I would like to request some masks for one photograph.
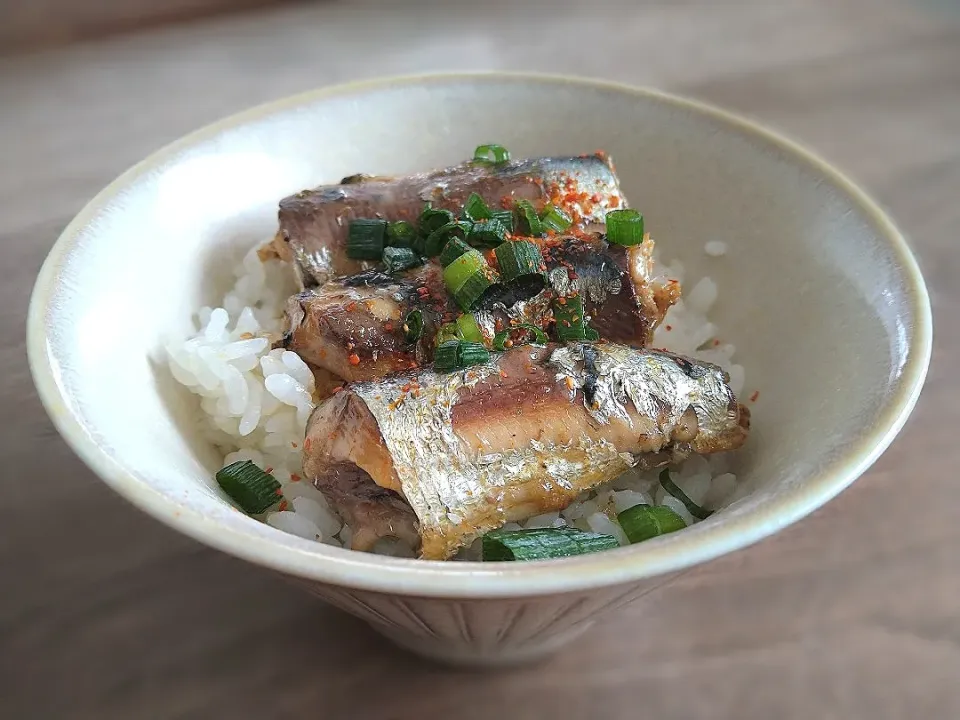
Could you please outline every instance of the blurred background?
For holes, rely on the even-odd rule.
[[[960,348],[960,266],[955,243],[960,214],[960,0],[577,1],[571,0],[326,0],[0,0],[0,405],[11,414],[0,433],[0,518],[0,718],[425,717],[843,719],[960,719],[960,581],[956,425],[960,418],[960,383],[951,371]],[[640,600],[547,664],[500,674],[458,674],[402,655],[356,621],[273,579],[177,535],[128,506],[88,472],[59,439],[34,396],[25,361],[23,326],[32,279],[61,229],[96,192],[131,164],[195,127],[258,103],[319,86],[382,75],[457,69],[531,70],[597,77],[670,90],[721,104],[794,136],[850,173],[887,207],[913,241],[933,295],[937,325],[933,364],[924,396],[905,432],[864,479],[818,513],[759,545],[700,567],[678,580],[668,602]]]

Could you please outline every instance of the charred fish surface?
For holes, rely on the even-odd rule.
[[[527,199],[541,207],[548,202],[555,202],[572,216],[578,227],[602,222],[607,210],[625,206],[612,163],[606,155],[599,153],[594,155],[523,160],[494,165],[470,162],[441,170],[399,178],[351,176],[340,183],[303,191],[281,200],[279,210],[279,229],[272,248],[283,259],[294,263],[301,281],[305,288],[321,284],[332,278],[355,274],[371,267],[369,262],[348,259],[345,250],[350,220],[377,216],[390,220],[416,221],[426,203],[458,213],[472,193],[478,193],[491,207],[513,206],[516,200]]]
[[[459,310],[446,291],[439,266],[430,264],[394,277],[372,270],[299,293],[288,301],[283,346],[298,353],[306,361],[350,381],[372,380],[432,362],[436,335],[442,323],[455,319]],[[553,321],[552,298],[580,293],[591,325],[606,340],[643,347],[649,344],[668,307],[679,297],[679,284],[658,285],[653,278],[653,240],[629,248],[608,244],[601,234],[580,234],[539,240],[547,269],[547,288],[532,298],[515,299],[508,305],[498,301],[475,313],[480,327],[489,342],[498,330],[520,322],[547,329]],[[424,329],[418,338],[410,339],[403,323],[412,311],[419,311]],[[658,296],[669,299],[658,302]]]
[[[622,345],[573,343],[568,345],[524,346],[498,355],[488,364],[444,375],[427,370],[349,386],[316,408],[308,424],[303,473],[339,508],[343,494],[330,486],[337,481],[330,469],[353,465],[375,485],[404,499],[416,517],[423,559],[446,559],[478,536],[504,523],[567,507],[579,494],[639,465],[654,467],[684,458],[692,452],[708,453],[737,449],[747,439],[750,413],[737,402],[724,372],[715,366],[663,352],[633,349]],[[408,529],[410,517],[395,506],[380,513],[377,525],[365,525],[363,539],[368,544],[391,524]]]

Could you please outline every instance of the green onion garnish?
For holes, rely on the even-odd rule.
[[[424,322],[421,310],[415,309],[408,313],[404,320],[403,327],[405,335],[405,340],[409,343],[417,342],[421,338],[424,327]]]
[[[624,246],[634,246],[642,243],[644,234],[644,222],[643,217],[638,211],[631,209],[609,211],[605,216],[607,240],[612,243]]]
[[[461,340],[460,329],[456,322],[450,322],[448,323],[444,323],[439,329],[435,338],[435,343],[438,347],[450,341],[457,341]]]
[[[617,520],[630,542],[637,543],[682,529],[686,527],[684,520],[669,507],[661,506],[651,506],[640,504],[623,511],[617,515]]]
[[[384,248],[382,257],[385,268],[388,273],[394,273],[418,266],[423,264],[423,260],[419,254],[411,248],[405,247],[395,247],[389,246]]]
[[[539,248],[529,241],[522,240],[520,241],[508,241],[498,246],[495,251],[500,273],[503,282],[507,283],[529,275],[543,276],[545,271],[545,264]]]
[[[379,219],[361,218],[350,221],[349,226],[346,253],[349,258],[359,260],[379,260],[383,253],[387,222]]]
[[[519,222],[519,229],[522,234],[529,236],[538,236],[543,234],[544,230],[540,219],[534,207],[530,201],[522,199],[517,202],[517,207]]]
[[[424,245],[425,254],[429,257],[434,257],[440,254],[445,245],[452,239],[456,237],[465,240],[471,230],[472,225],[468,222],[458,221],[452,221],[436,229],[427,236]]]
[[[692,516],[700,520],[705,520],[713,513],[704,509],[694,502],[685,494],[681,488],[674,483],[670,477],[669,470],[665,469],[660,473],[659,480],[665,491],[682,502]]]
[[[566,231],[572,224],[572,219],[562,210],[549,203],[540,215],[540,219],[543,230],[549,231],[562,232]]]
[[[490,210],[490,220],[495,220],[501,223],[509,233],[513,233],[514,229],[514,215],[512,211],[508,210]]]
[[[471,313],[464,313],[459,316],[456,321],[456,325],[458,329],[460,338],[466,341],[476,343],[485,343],[485,338],[475,316]]]
[[[496,334],[493,342],[493,346],[495,350],[503,351],[510,347],[519,346],[528,344],[545,345],[548,343],[548,336],[538,327],[531,324],[519,324]],[[520,331],[532,334],[532,340],[526,340],[522,338],[516,338],[513,333]],[[509,347],[507,344],[508,340],[510,343]]]
[[[438,208],[433,208],[428,204],[419,217],[418,222],[418,226],[419,232],[422,237],[426,237],[439,228],[455,220],[453,213],[447,210]]]
[[[501,145],[492,144],[478,146],[475,150],[474,161],[487,164],[500,164],[510,161],[510,155],[509,151]]]
[[[585,318],[583,301],[581,295],[573,295],[568,297],[556,298],[553,302],[553,311],[556,324],[556,333],[559,340],[563,342],[572,341],[595,341],[599,339],[598,333],[587,325]]]
[[[409,222],[402,220],[388,223],[386,232],[388,245],[397,247],[413,247],[417,236],[416,228]]]
[[[476,221],[491,218],[491,213],[490,209],[480,195],[476,193],[472,193],[469,197],[464,206],[464,215],[468,220]]]
[[[498,220],[491,219],[475,223],[472,227],[467,237],[467,241],[474,247],[494,247],[504,241],[508,232],[506,227]]]
[[[471,247],[465,242],[459,238],[455,237],[447,242],[439,256],[439,261],[442,267],[448,266],[451,262],[465,253],[470,251]]]
[[[485,347],[479,343],[456,340],[449,340],[440,345],[437,349],[434,356],[434,366],[436,370],[445,371],[460,369],[488,362],[490,358],[489,353]]]
[[[487,562],[496,561],[524,561],[565,557],[612,549],[619,547],[617,539],[612,536],[583,531],[569,527],[543,528],[508,531],[499,530],[488,533],[482,537],[482,559]]]
[[[265,472],[249,460],[245,460],[232,463],[218,471],[215,476],[218,483],[225,493],[239,505],[244,512],[252,515],[262,513],[268,508],[281,500],[280,491],[281,485],[273,476]]]
[[[475,250],[471,250],[454,259],[443,271],[443,276],[446,287],[462,310],[470,311],[481,296],[495,282],[492,271],[481,254]]]

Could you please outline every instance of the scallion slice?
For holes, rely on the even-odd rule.
[[[510,161],[510,154],[508,150],[501,145],[493,144],[479,145],[475,150],[474,161],[487,164],[501,164]]]
[[[428,205],[422,212],[418,220],[418,228],[420,236],[424,238],[428,237],[432,232],[449,223],[456,221],[453,213],[447,210],[438,208],[433,208]]]
[[[660,473],[659,480],[665,491],[682,502],[692,516],[700,520],[705,520],[713,513],[701,507],[686,495],[680,487],[676,485],[670,477],[669,469],[665,469]]]
[[[489,219],[499,221],[509,233],[513,233],[515,225],[514,220],[514,213],[510,210],[491,210]]]
[[[563,232],[570,228],[572,224],[572,219],[561,209],[549,203],[544,209],[540,216],[541,224],[543,229],[548,231]]]
[[[405,247],[395,247],[389,246],[384,248],[382,257],[385,268],[388,273],[394,273],[418,266],[423,264],[423,260],[419,254],[411,248]]]
[[[379,260],[383,253],[387,222],[381,219],[367,218],[359,218],[351,221],[349,225],[346,253],[349,258],[359,260]]]
[[[548,336],[538,327],[531,324],[519,324],[496,334],[493,342],[493,346],[495,350],[503,351],[511,347],[529,344],[546,345],[548,342]],[[527,340],[522,337],[515,336],[520,332],[528,333],[532,336],[532,340]],[[506,345],[509,341],[510,345]]]
[[[484,562],[499,561],[525,561],[566,557],[612,549],[619,547],[617,539],[612,536],[582,531],[576,528],[562,527],[560,528],[543,528],[508,531],[499,530],[488,533],[482,537],[482,557]]]
[[[517,211],[519,222],[518,228],[520,233],[529,236],[540,236],[544,232],[542,224],[538,215],[534,207],[530,201],[522,199],[517,202]]]
[[[491,216],[491,211],[481,196],[476,193],[472,193],[464,205],[464,216],[468,219],[474,221],[489,219]]]
[[[481,254],[475,250],[470,250],[457,258],[444,268],[443,275],[445,285],[462,310],[470,311],[481,296],[495,282],[492,271]]]
[[[452,221],[431,232],[427,237],[424,244],[424,252],[429,257],[435,257],[439,255],[447,243],[454,238],[466,239],[471,231],[472,223],[461,221]]]
[[[503,282],[507,283],[530,275],[543,276],[546,268],[540,250],[535,244],[524,240],[519,241],[508,241],[496,247],[495,252],[501,276]]]
[[[280,483],[271,475],[265,472],[248,459],[232,463],[218,471],[215,476],[218,483],[225,493],[239,505],[243,511],[251,515],[263,513],[266,509],[280,501]]]
[[[439,261],[442,267],[448,266],[451,262],[465,253],[470,251],[471,247],[460,238],[454,237],[447,242],[439,256]]]
[[[390,222],[387,226],[387,241],[390,246],[399,247],[405,247],[409,248],[413,247],[416,240],[417,234],[416,228],[409,222],[401,220],[401,221]]]
[[[681,517],[668,507],[662,506],[650,506],[640,504],[624,510],[617,515],[617,520],[630,542],[637,543],[685,528],[686,524]]]
[[[483,345],[479,343],[456,340],[449,340],[440,345],[437,349],[434,356],[434,366],[436,370],[445,371],[460,369],[488,362],[490,358],[489,353]]]
[[[408,313],[404,320],[403,327],[405,335],[405,340],[409,343],[415,343],[421,338],[424,327],[424,323],[422,313],[418,308]]]
[[[608,212],[605,217],[607,240],[612,243],[624,246],[634,246],[642,243],[644,235],[644,220],[642,214],[632,209],[623,209]]]
[[[507,228],[498,220],[491,219],[474,223],[468,234],[467,239],[468,243],[475,247],[494,247],[502,243],[506,238],[507,232]]]
[[[457,318],[456,323],[459,333],[460,338],[466,341],[476,343],[485,343],[485,337],[478,323],[475,315],[471,313],[464,313]]]
[[[581,295],[574,295],[553,300],[553,311],[556,324],[556,333],[559,340],[563,342],[574,341],[595,341],[599,339],[599,334],[587,325],[585,317],[583,301]]]

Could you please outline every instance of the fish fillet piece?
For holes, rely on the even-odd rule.
[[[392,277],[376,270],[334,281],[291,297],[286,308],[286,329],[282,346],[299,354],[306,361],[349,381],[372,380],[432,362],[436,337],[441,324],[454,320],[460,311],[445,289],[440,266],[432,263]],[[496,298],[476,313],[477,321],[489,342],[497,331],[518,323],[532,324],[547,330],[553,320],[552,301],[556,296],[582,295],[590,324],[606,340],[638,346],[648,346],[665,313],[680,295],[680,285],[674,281],[659,283],[653,280],[653,240],[628,248],[607,243],[602,234],[582,234],[539,240],[547,269],[547,286],[532,298]],[[419,310],[425,325],[418,341],[407,341],[403,321],[413,310]]]
[[[458,214],[471,194],[476,192],[492,207],[512,206],[519,199],[531,200],[539,209],[547,202],[554,202],[568,212],[579,227],[602,222],[607,210],[626,206],[611,161],[604,153],[592,155],[522,160],[496,165],[479,164],[471,162],[431,172],[396,178],[384,177],[352,176],[335,185],[327,185],[300,192],[281,200],[279,210],[279,230],[273,242],[273,251],[284,260],[294,261],[302,284],[307,288],[339,276],[352,275],[374,266],[369,262],[353,260],[346,256],[346,242],[350,220],[363,217],[381,217],[390,220],[416,221],[427,202]]]
[[[389,528],[383,519],[385,511],[393,524],[408,533],[412,522],[418,528],[423,559],[445,559],[483,533],[509,522],[566,507],[583,491],[607,481],[634,466],[654,467],[679,460],[691,453],[712,453],[740,448],[749,433],[749,412],[738,403],[720,367],[658,351],[632,349],[618,344],[573,344],[542,347],[524,346],[498,355],[488,364],[444,375],[426,370],[377,381],[352,384],[318,407],[308,421],[303,472],[339,509],[343,507],[342,468],[351,466],[353,474],[390,493],[394,505],[387,511],[380,505],[369,506],[370,519],[348,507],[348,522],[357,523],[366,549]],[[395,506],[400,497],[410,509]]]

